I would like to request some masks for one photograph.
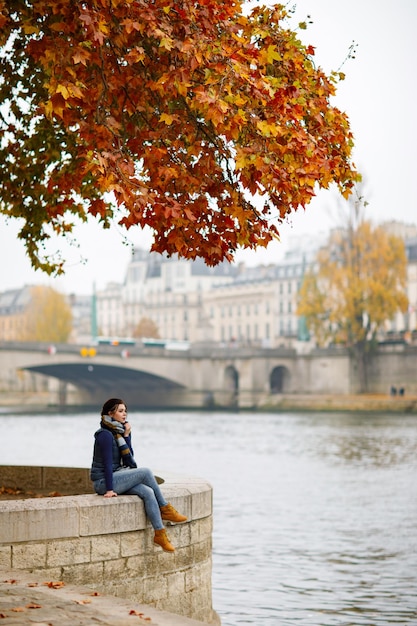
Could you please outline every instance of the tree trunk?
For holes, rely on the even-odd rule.
[[[353,347],[353,355],[355,362],[357,366],[357,372],[359,388],[359,393],[366,393],[368,390],[368,381],[367,360],[366,342],[357,342]]]

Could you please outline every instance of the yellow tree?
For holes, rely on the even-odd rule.
[[[406,256],[404,243],[400,238],[389,234],[381,227],[374,227],[367,221],[361,219],[355,214],[346,228],[340,228],[332,233],[328,245],[319,252],[315,269],[308,272],[305,277],[299,293],[298,315],[305,317],[307,325],[319,345],[325,345],[331,342],[347,346],[351,351],[357,365],[360,388],[362,392],[367,390],[367,362],[370,351],[375,344],[377,333],[399,311],[405,312],[409,303],[406,294]]]
[[[27,309],[27,321],[26,328],[22,335],[21,339],[28,341],[50,342],[57,343],[67,343],[72,329],[72,312],[65,296],[50,287],[37,286],[32,288],[31,295],[32,297]]]
[[[288,213],[307,205],[318,189],[335,185],[346,198],[359,177],[351,158],[353,139],[347,116],[331,103],[341,71],[326,75],[314,60],[314,46],[301,43],[297,32],[305,23],[290,27],[290,14],[281,3],[269,8],[257,6],[246,16],[239,0],[30,0],[0,0],[0,213],[22,224],[20,235],[33,265],[47,272],[63,273],[63,260],[49,257],[43,244],[53,235],[68,235],[76,222],[94,216],[107,228],[114,218],[126,228],[149,226],[154,235],[152,250],[189,258],[203,257],[209,266],[232,258],[236,249],[264,246],[279,236],[278,227]]]
[[[142,317],[133,332],[133,337],[140,338],[144,337],[153,338],[159,338],[159,334],[158,327],[152,319],[146,317]]]

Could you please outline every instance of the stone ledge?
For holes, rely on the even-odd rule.
[[[0,543],[29,541],[87,536],[115,532],[125,532],[143,530],[148,526],[142,499],[131,495],[120,495],[116,498],[107,499],[95,494],[56,497],[28,498],[21,500],[3,500],[0,507]],[[188,518],[189,522],[212,515],[212,488],[205,480],[182,477],[180,481],[175,476],[169,476],[162,487],[165,498],[182,511]]]

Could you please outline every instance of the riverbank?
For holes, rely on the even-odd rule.
[[[207,411],[212,412],[221,411],[290,411],[369,412],[404,413],[417,413],[417,394],[391,396],[387,394],[267,394],[252,407],[249,402],[245,407],[234,408],[219,406],[211,406],[206,408],[196,407],[181,407],[181,411]],[[35,413],[39,414],[54,413],[69,413],[89,411],[96,411],[97,407],[72,406],[70,405],[60,406],[48,404],[42,394],[17,394],[1,392],[0,397],[0,415],[6,413]],[[177,410],[177,407],[154,408],[155,411],[166,411]],[[147,413],[153,409],[146,408]]]
[[[337,411],[348,412],[373,412],[396,413],[417,413],[417,395],[401,396],[391,396],[383,394],[338,395],[336,394],[320,395],[276,394],[267,396],[255,409],[262,411],[324,411],[333,412]]]

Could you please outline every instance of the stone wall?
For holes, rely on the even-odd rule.
[[[91,490],[87,469],[21,467],[0,467],[0,485],[22,489],[43,495],[56,490],[75,493],[71,495],[0,500],[0,568],[26,571],[43,577],[45,581],[57,580],[79,585],[86,585],[100,592],[128,599],[211,624],[219,624],[219,618],[212,608],[211,571],[212,565],[212,487],[202,479],[186,477],[166,476],[162,489],[167,500],[188,517],[187,523],[168,527],[168,534],[176,550],[172,555],[153,545],[153,530],[146,518],[142,500],[134,496],[124,496],[108,499],[84,491]]]

